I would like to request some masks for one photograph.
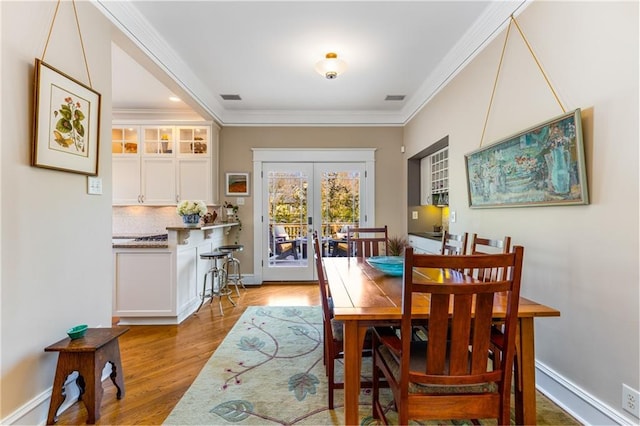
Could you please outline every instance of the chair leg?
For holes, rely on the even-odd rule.
[[[335,380],[334,369],[335,363],[335,359],[327,359],[327,365],[328,387],[328,409],[334,409],[334,402]]]

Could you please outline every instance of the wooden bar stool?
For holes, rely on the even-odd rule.
[[[231,289],[227,286],[226,272],[224,268],[218,268],[218,260],[227,258],[228,253],[220,251],[214,251],[200,254],[200,258],[210,260],[212,263],[210,269],[204,274],[203,286],[201,298],[201,302],[196,311],[196,314],[203,305],[206,299],[209,298],[212,304],[214,296],[219,298],[219,307],[221,315],[224,315],[222,305],[222,297],[226,296],[233,306],[237,306],[231,297]],[[211,274],[211,286],[210,293],[207,293],[207,277]]]
[[[89,328],[83,337],[76,339],[65,338],[45,348],[44,352],[59,352],[58,362],[54,379],[52,394],[47,419],[47,424],[54,424],[57,419],[57,412],[66,397],[63,392],[65,382],[68,376],[75,371],[79,372],[76,381],[80,390],[79,400],[84,401],[88,415],[87,424],[94,424],[100,416],[100,408],[103,391],[101,380],[101,372],[108,361],[111,365],[112,370],[110,377],[117,389],[116,398],[121,399],[125,395],[124,376],[122,368],[118,341],[118,337],[130,329],[119,327],[117,328]]]
[[[246,289],[242,281],[240,262],[234,255],[235,252],[243,251],[244,246],[239,244],[233,244],[231,245],[226,245],[218,247],[218,250],[229,255],[223,264],[223,268],[225,271],[227,280],[232,280],[235,286],[237,296],[240,296],[238,285],[239,283],[243,289]]]

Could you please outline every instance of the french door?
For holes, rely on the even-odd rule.
[[[361,227],[375,224],[374,210],[375,200],[375,148],[296,149],[292,148],[253,148],[253,214],[256,219],[253,234],[254,245],[253,250],[254,279],[257,284],[266,281],[312,281],[316,279],[311,236],[316,229],[322,237],[324,255],[330,255],[333,237],[338,237],[343,226],[358,223]]]
[[[316,279],[312,242],[312,235],[315,230],[321,238],[323,255],[331,255],[345,227],[359,225],[364,217],[363,201],[366,197],[365,192],[365,163],[304,163],[300,162],[272,163],[263,163],[262,176],[263,209],[262,214],[262,279],[266,281],[310,281]]]

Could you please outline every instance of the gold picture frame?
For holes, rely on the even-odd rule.
[[[31,160],[32,166],[93,176],[98,175],[98,163],[101,95],[96,91],[40,60],[36,58],[35,63],[34,117],[34,130]]]
[[[485,147],[465,155],[465,161],[469,202],[470,208],[486,208],[569,205],[584,205],[589,203],[580,109],[576,109]]]

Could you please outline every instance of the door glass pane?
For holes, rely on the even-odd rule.
[[[268,171],[268,178],[269,253],[268,267],[303,267],[308,266],[307,245],[309,232],[307,223],[308,211],[307,195],[309,188],[309,177],[307,173],[302,171]]]
[[[321,192],[321,204],[323,251],[328,251],[323,255],[336,256],[346,255],[346,228],[360,225],[360,181],[361,175],[360,171],[326,171],[321,174],[320,188]]]

